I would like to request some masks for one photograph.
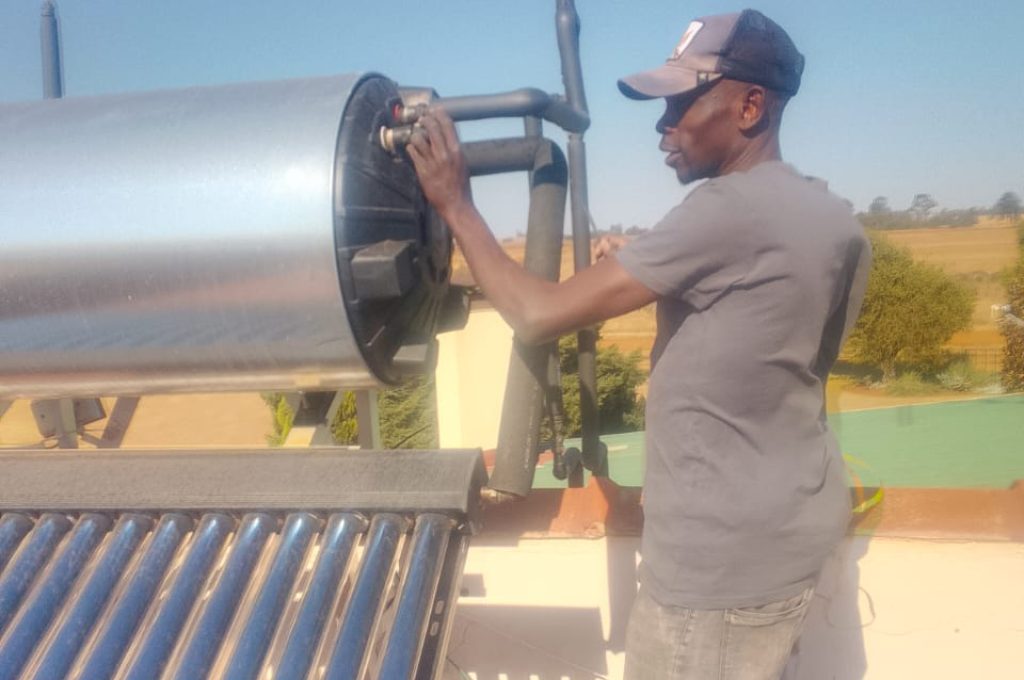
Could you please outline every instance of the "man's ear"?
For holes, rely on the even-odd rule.
[[[759,85],[748,85],[742,92],[739,113],[739,129],[747,135],[757,134],[770,124],[768,108],[768,94],[765,88]]]

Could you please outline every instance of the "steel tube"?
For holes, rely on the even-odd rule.
[[[320,520],[311,514],[297,513],[288,516],[281,533],[281,540],[268,575],[262,586],[258,597],[249,615],[245,628],[241,634],[225,676],[226,680],[252,680],[257,678],[295,578],[314,533],[319,529]]]
[[[409,570],[406,575],[379,677],[383,680],[412,680],[415,676],[437,590],[453,524],[452,519],[444,515],[424,514],[418,517],[413,531]]]
[[[40,37],[43,86],[44,99],[61,98],[63,94],[63,75],[59,23],[56,8],[51,0],[47,0],[42,4]]]
[[[384,590],[390,578],[403,531],[404,519],[400,516],[392,514],[378,514],[373,519],[368,533],[364,559],[343,619],[342,626],[324,676],[325,680],[355,680],[361,676],[369,646],[383,603]]]
[[[577,336],[582,442],[582,456],[585,464],[599,476],[607,476],[607,460],[599,440],[599,424],[596,378],[596,332],[592,329],[582,329]],[[577,273],[590,266],[590,222],[585,145],[582,130],[574,130],[569,136],[568,147],[574,263],[574,268]],[[588,111],[583,81],[579,47],[580,20],[573,0],[557,0],[556,28],[563,82],[569,104],[584,113]],[[583,470],[575,470],[570,478],[570,486],[583,486]]]
[[[105,515],[87,514],[80,518],[50,567],[26,604],[24,612],[0,643],[0,672],[6,677],[17,678],[45,632],[63,605],[80,572],[84,567],[110,527],[110,521]]]
[[[277,671],[276,680],[304,680],[307,676],[337,594],[351,557],[353,547],[360,533],[366,530],[367,523],[364,518],[353,514],[337,514],[330,517],[325,531],[318,562]]]
[[[218,583],[205,608],[196,628],[192,633],[181,662],[174,676],[180,680],[190,680],[207,676],[221,646],[224,636],[259,558],[267,539],[276,528],[276,522],[271,515],[255,513],[243,518],[229,558]]]
[[[30,534],[17,557],[0,576],[0,635],[4,634],[4,630],[17,610],[20,603],[37,576],[48,562],[63,537],[71,527],[71,521],[63,515],[49,513],[42,516]]]
[[[577,334],[582,450],[583,463],[598,476],[607,476],[607,463],[600,447],[596,368],[596,331],[592,328],[583,328]],[[570,135],[568,144],[570,168],[570,182],[574,267],[577,273],[590,266],[590,240],[585,146],[581,135]],[[577,470],[570,486],[583,486],[582,470]]]
[[[196,602],[225,541],[234,526],[234,521],[225,514],[208,514],[203,516],[193,535],[186,558],[174,581],[169,594],[142,642],[139,653],[132,662],[126,675],[127,680],[148,680],[162,673],[176,645],[182,630]]]
[[[34,675],[41,678],[57,678],[66,677],[85,640],[101,614],[131,558],[154,523],[148,516],[129,514],[121,517],[114,529],[110,540],[99,557],[99,561],[88,582],[76,599],[42,658]]]
[[[23,539],[33,527],[32,521],[24,515],[13,513],[8,513],[0,517],[0,574],[2,574],[7,562],[17,549]]]
[[[579,48],[580,20],[573,0],[557,0],[556,11],[556,31],[562,72],[563,84],[569,105],[586,115],[588,111],[584,89]],[[571,130],[568,132],[583,132],[583,130]]]
[[[191,520],[185,515],[174,513],[163,516],[154,531],[149,544],[125,590],[107,616],[102,633],[90,653],[80,677],[87,678],[110,678],[118,667],[129,644],[135,635],[139,624],[151,603],[173,557],[186,534],[191,528]]]

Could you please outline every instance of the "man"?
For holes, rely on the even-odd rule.
[[[451,226],[480,287],[523,342],[541,342],[656,301],[658,325],[648,394],[641,583],[627,632],[627,678],[778,678],[797,639],[823,562],[845,533],[850,509],[839,448],[825,418],[824,388],[828,373],[859,311],[870,261],[869,245],[845,202],[829,193],[823,182],[806,178],[781,161],[779,126],[786,101],[798,91],[804,60],[782,28],[758,12],[748,11],[694,20],[664,66],[620,80],[622,93],[636,99],[665,98],[665,112],[657,124],[666,161],[683,184],[708,178],[655,227],[613,253],[607,242],[601,248],[602,260],[565,282],[551,283],[531,276],[505,254],[474,207],[454,127],[440,111],[422,119],[427,134],[414,138],[409,151],[428,199]]]

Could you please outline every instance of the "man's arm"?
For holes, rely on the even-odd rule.
[[[560,335],[639,308],[656,300],[656,294],[630,275],[614,257],[606,257],[566,281],[559,283],[548,281],[530,273],[508,256],[494,237],[473,203],[469,185],[469,178],[453,122],[444,112],[431,112],[420,120],[426,134],[413,135],[408,150],[426,197],[451,228],[477,283],[487,298],[524,343],[538,343],[553,339]]]

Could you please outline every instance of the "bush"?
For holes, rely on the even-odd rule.
[[[879,233],[873,231],[870,236],[874,257],[873,264],[860,317],[849,339],[848,350],[857,361],[879,366],[885,383],[895,378],[897,364],[927,364],[942,356],[943,347],[956,331],[969,329],[975,293],[970,287],[956,280],[935,266],[914,261],[908,250],[893,245]]]
[[[1003,386],[1008,390],[1024,390],[1024,328],[1005,320],[1001,328],[1006,340],[1002,373]],[[1008,299],[1010,307],[1010,313],[1019,318],[1024,319],[1024,253],[1011,272],[1007,283]]]
[[[643,430],[645,401],[637,395],[637,390],[647,377],[640,368],[641,355],[637,350],[625,355],[617,347],[598,348],[596,358],[598,413],[601,434],[610,434]],[[581,421],[576,333],[561,337],[559,341],[559,355],[564,412],[564,436],[573,437],[581,435]],[[551,441],[552,434],[546,422],[541,433],[541,441]]]
[[[992,375],[975,369],[967,359],[956,359],[935,376],[937,381],[944,389],[964,392],[984,388],[993,382]]]
[[[378,412],[382,447],[390,449],[401,448],[436,448],[438,444],[436,416],[436,397],[432,377],[414,377],[403,384],[378,391]],[[358,441],[358,426],[355,393],[347,390],[342,396],[342,402],[330,425],[334,443],[341,445],[355,445]],[[281,393],[263,394],[263,399],[271,409],[273,420],[273,433],[267,437],[269,445],[281,446],[287,438],[293,422],[294,414]]]
[[[908,371],[901,374],[900,376],[889,381],[885,385],[885,393],[891,396],[914,396],[930,394],[937,391],[937,386],[926,381],[921,374],[915,371]]]

